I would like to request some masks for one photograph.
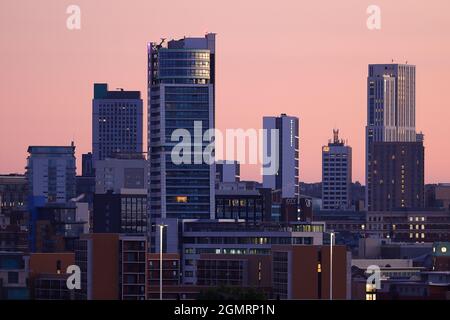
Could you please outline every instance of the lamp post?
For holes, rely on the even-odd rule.
[[[333,247],[334,245],[336,232],[332,231],[328,232],[324,231],[324,233],[330,234],[330,274],[329,299],[332,300],[333,300]]]
[[[330,236],[330,300],[333,300],[332,293],[333,295],[333,249],[335,233],[331,231]]]
[[[163,233],[164,227],[168,226],[167,225],[162,224],[162,223],[158,225],[160,229],[160,243],[159,245],[160,259],[160,300],[164,299],[162,297],[162,288],[163,270]]]

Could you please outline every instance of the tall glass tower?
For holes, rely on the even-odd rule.
[[[212,142],[202,140],[205,130],[214,129],[215,91],[215,34],[209,33],[202,38],[185,38],[166,42],[148,44],[148,148],[149,170],[149,211],[152,219],[179,218],[213,218],[215,205],[214,196],[215,167],[203,161],[198,161],[206,147]],[[192,146],[191,163],[184,162],[180,164],[173,161],[172,150],[182,140],[171,138],[176,129],[183,129],[190,134],[192,142],[197,141],[196,145]]]

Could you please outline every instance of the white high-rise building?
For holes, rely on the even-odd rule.
[[[345,210],[350,209],[351,205],[352,162],[352,147],[345,145],[344,140],[339,140],[339,130],[333,130],[333,141],[329,141],[328,145],[322,147],[322,210]]]
[[[278,151],[278,155],[276,158],[278,162],[278,171],[274,174],[263,174],[263,187],[275,190],[281,190],[281,194],[282,198],[294,198],[298,199],[299,195],[299,121],[298,117],[288,116],[282,113],[280,117],[263,117],[263,129],[268,133],[264,137],[263,151],[265,155],[274,155],[271,153]],[[278,137],[277,146],[272,144],[272,130],[278,130]]]

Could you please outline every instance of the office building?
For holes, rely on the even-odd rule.
[[[274,190],[282,190],[282,198],[298,198],[299,194],[299,119],[282,113],[280,117],[263,117],[263,128],[265,131],[263,149],[263,154],[272,157],[278,165],[275,173],[268,169],[269,165],[263,165],[263,184],[264,188],[270,188]]]
[[[26,203],[28,195],[28,184],[25,176],[17,174],[11,174],[7,175],[0,175],[0,212],[3,212],[11,210],[18,209],[26,207]]]
[[[26,252],[28,249],[28,221],[29,215],[27,209],[28,186],[26,178],[24,175],[14,174],[9,174],[7,175],[0,175],[0,251],[17,251]]]
[[[30,296],[30,291],[28,285],[29,263],[29,256],[28,256],[21,252],[0,252],[0,300],[27,300]]]
[[[237,161],[225,160],[223,161],[217,161],[215,165],[216,165],[216,186],[220,183],[235,182],[239,182],[240,180],[240,163]]]
[[[39,228],[37,225],[38,220],[43,220],[40,216],[40,211],[46,211],[45,206],[63,207],[72,199],[76,197],[76,170],[75,147],[73,141],[70,146],[29,146],[28,151],[29,155],[27,160],[26,175],[28,186],[28,200],[27,205],[29,212],[29,243],[31,252],[35,252]]]
[[[86,176],[80,175],[82,176],[76,176],[76,198],[78,202],[83,202],[88,204],[90,210],[92,210],[93,202],[95,191],[96,186],[95,183],[95,176]]]
[[[75,243],[75,264],[79,266],[81,271],[81,289],[76,291],[76,300],[117,300],[119,297],[119,257],[120,253],[119,238],[119,234],[91,234],[83,234]]]
[[[339,130],[333,130],[333,141],[329,141],[328,145],[322,147],[322,210],[345,210],[351,208],[352,201],[351,197],[352,177],[352,150],[350,146],[345,145],[344,141],[339,139]]]
[[[10,215],[11,214],[6,213],[4,214],[0,213],[0,252],[28,252],[28,227],[24,224],[19,224],[12,222],[13,220]]]
[[[82,176],[85,177],[93,177],[95,176],[95,172],[93,162],[93,156],[91,152],[84,154],[82,154]]]
[[[122,189],[147,189],[148,171],[148,164],[145,158],[142,154],[126,154],[121,155],[117,155],[113,158],[108,158],[96,161],[96,168],[95,175],[96,179],[95,194],[103,194],[109,191],[112,191],[118,193]]]
[[[368,187],[369,193],[369,211],[386,211],[404,208],[419,209],[424,207],[424,148],[422,142],[375,142],[371,144],[371,161],[369,167],[369,183]]]
[[[433,259],[433,268],[432,266],[433,271],[450,271],[450,242],[435,242],[433,245],[432,253]]]
[[[148,44],[148,97],[148,149],[150,169],[150,211],[152,218],[213,218],[215,205],[214,200],[215,167],[212,159],[205,161],[203,154],[206,148],[211,142],[203,138],[206,131],[214,127],[215,93],[215,34],[209,33],[203,38],[185,38],[166,42]],[[181,129],[185,134],[189,133],[189,137],[192,143],[185,146],[192,151],[180,160],[171,158],[175,146],[180,143],[180,136],[172,137],[177,129]]]
[[[75,197],[76,193],[76,185],[75,181],[76,177],[75,148],[73,142],[71,146],[30,146],[28,149],[29,156],[28,157],[26,176],[28,183],[28,191],[32,201],[32,206],[38,202],[43,204],[48,203],[64,203]]]
[[[368,68],[367,89],[367,115],[366,138],[366,187],[371,183],[369,172],[369,166],[371,162],[371,148],[373,142],[415,142],[417,138],[416,129],[416,67],[413,65],[401,64],[370,64]],[[366,190],[366,205],[370,211],[372,207],[371,192],[368,187]]]
[[[347,283],[350,277],[349,259],[345,246],[337,245],[333,246],[332,281],[332,296],[330,297],[330,271],[331,266],[330,247],[319,245],[275,245],[272,249],[273,298],[278,299],[335,299],[337,300],[350,299],[350,287]]]
[[[80,203],[71,201],[65,204],[47,204],[43,206],[39,206],[34,208],[36,214],[33,225],[34,232],[30,235],[30,245],[33,252],[53,252],[74,251],[74,241],[78,239],[80,235],[89,231],[89,211],[87,203]]]
[[[120,241],[120,255],[119,266],[120,273],[119,300],[146,300],[147,273],[147,254],[148,250],[147,243],[147,238],[144,236],[121,234],[119,239]]]
[[[162,261],[162,279],[163,287],[172,286],[179,286],[181,278],[180,269],[180,255],[177,253],[164,253]],[[147,264],[146,266],[147,270],[146,274],[147,278],[147,291],[149,294],[148,299],[159,299],[160,273],[160,253],[147,253]],[[156,292],[151,293],[152,289]]]
[[[434,209],[412,210],[404,209],[397,211],[376,211],[368,212],[366,218],[366,229],[365,233],[369,236],[374,236],[380,238],[389,238],[394,242],[441,242],[450,241],[450,211],[432,210]]]
[[[425,185],[425,194],[426,192],[425,201],[425,205],[427,208],[432,207],[437,208],[450,209],[450,183],[440,183],[438,184]]]
[[[247,190],[226,190],[220,189],[215,191],[215,202],[216,206],[215,215],[215,219],[243,219],[249,222],[271,221],[271,217],[272,193],[270,189],[258,188],[259,189]]]
[[[143,149],[143,104],[139,91],[126,91],[120,88],[116,91],[109,91],[106,83],[94,83],[94,97],[92,103],[92,148],[93,166],[96,167],[96,161],[101,160],[119,153],[142,153]]]
[[[146,234],[147,230],[148,217],[147,204],[148,206],[147,193],[147,189],[120,189],[118,193],[111,191],[101,194],[94,194],[94,206],[93,229],[93,233],[135,233]]]
[[[76,291],[75,298],[78,300],[141,300],[145,299],[146,289],[146,260],[147,244],[146,237],[139,235],[131,235],[112,233],[105,233],[99,234],[83,234],[76,243],[75,258],[75,264],[79,266],[81,270],[81,289]]]
[[[68,289],[67,284],[69,274],[65,273],[70,265],[74,265],[75,261],[73,252],[59,252],[57,253],[34,253],[30,254],[29,265],[29,283],[31,294],[31,298],[34,300],[73,300],[75,295],[74,290]]]
[[[276,244],[296,244],[321,245],[323,241],[324,224],[319,222],[313,223],[298,223],[290,225],[281,225],[278,223],[269,223],[249,224],[242,220],[183,220],[181,227],[181,239],[179,238],[181,244],[182,260],[182,268],[183,284],[197,284],[196,262],[200,257],[201,254],[229,254],[238,256],[243,255],[253,255],[257,254],[270,255],[272,246]],[[169,227],[166,234],[167,238],[172,240],[178,236],[177,231]]]
[[[270,295],[272,283],[272,276],[271,255],[260,255],[256,254],[248,255],[243,254],[239,255],[227,254],[201,254],[196,266],[197,280],[197,286],[226,287],[252,288],[257,291],[264,293],[268,296]]]

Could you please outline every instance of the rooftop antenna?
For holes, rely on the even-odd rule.
[[[335,143],[339,143],[339,129],[333,129],[333,142]]]
[[[394,59],[392,59],[392,63],[394,63]]]
[[[165,42],[166,38],[161,38],[160,37],[161,41],[157,46],[158,48],[162,47],[163,43]]]

